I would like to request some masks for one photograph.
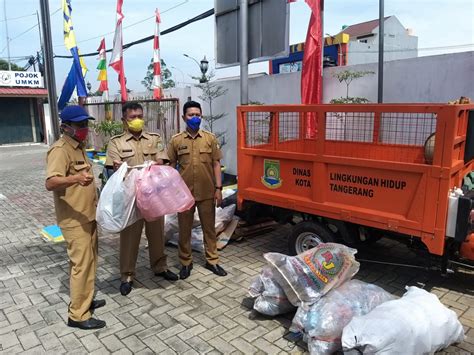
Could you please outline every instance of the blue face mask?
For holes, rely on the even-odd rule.
[[[201,118],[197,116],[193,116],[192,118],[186,120],[186,123],[189,128],[193,131],[198,131],[201,123]]]

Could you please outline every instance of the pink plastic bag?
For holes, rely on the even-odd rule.
[[[183,212],[189,209],[194,205],[195,201],[190,191],[177,170],[169,166],[157,165],[152,166],[142,169],[138,178],[136,186],[137,190],[137,206],[146,221],[152,221],[162,216],[179,212]]]

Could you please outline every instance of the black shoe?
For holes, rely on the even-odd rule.
[[[94,310],[102,307],[106,305],[106,301],[104,300],[93,300],[90,306],[90,310]]]
[[[86,330],[100,329],[106,326],[106,322],[104,321],[93,318],[89,318],[88,320],[82,321],[75,321],[69,318],[68,319],[68,326]]]
[[[172,281],[176,281],[178,280],[178,276],[174,273],[169,270],[167,270],[159,273],[155,273],[155,276],[163,277],[165,280]]]
[[[189,277],[193,268],[193,264],[191,263],[190,265],[184,266],[184,265],[182,266],[180,271],[179,274],[180,279],[185,279]]]
[[[211,271],[215,274],[219,276],[226,276],[227,274],[227,273],[222,267],[217,264],[213,265],[208,263],[206,263],[205,268]]]
[[[133,282],[131,281],[127,282],[121,282],[120,289],[120,293],[124,296],[128,295],[131,291],[132,290]]]

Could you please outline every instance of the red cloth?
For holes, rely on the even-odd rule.
[[[322,99],[322,40],[321,13],[323,0],[305,0],[312,12],[309,25],[304,49],[304,53],[302,69],[301,86],[301,100],[302,104],[316,104],[321,103]],[[315,115],[308,115],[307,119],[306,132],[306,137],[315,137],[317,130],[317,124]]]

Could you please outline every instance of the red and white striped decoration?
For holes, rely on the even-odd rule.
[[[160,59],[159,38],[160,33],[159,29],[159,25],[161,22],[160,15],[158,9],[156,9],[156,22],[154,40],[153,64],[154,68],[154,74],[152,86],[154,99],[161,99],[162,95],[161,65]]]

